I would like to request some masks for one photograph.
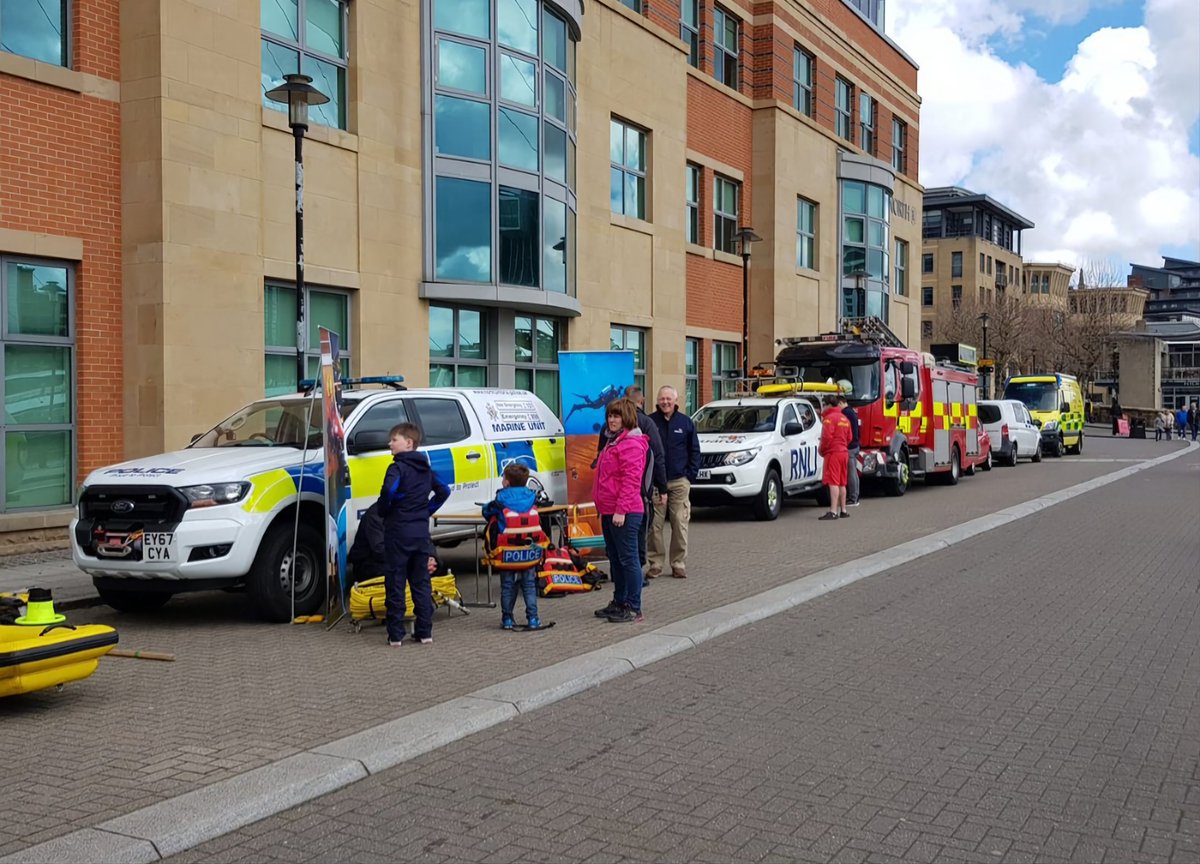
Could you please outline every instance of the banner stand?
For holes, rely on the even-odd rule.
[[[342,421],[342,387],[339,344],[339,335],[324,327],[318,327],[321,350],[321,380],[323,419],[322,429],[325,519],[326,531],[326,630],[331,629],[345,617],[348,609],[347,558],[348,511],[350,499],[350,477],[344,427]]]

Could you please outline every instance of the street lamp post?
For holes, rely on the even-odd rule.
[[[304,183],[302,145],[304,135],[308,127],[308,106],[327,103],[330,98],[311,85],[312,80],[310,76],[298,73],[289,73],[284,76],[284,83],[268,91],[265,95],[271,100],[288,106],[288,121],[294,137],[295,183],[295,232],[297,308],[296,343],[297,387],[306,376],[305,355],[307,336],[305,319],[303,195]]]
[[[748,379],[749,323],[750,245],[754,242],[764,239],[755,233],[751,227],[740,227],[735,236],[739,243],[743,266],[743,273],[742,344],[741,372],[743,380]]]
[[[982,344],[982,359],[987,359],[987,339],[990,316],[987,312],[983,312],[977,318],[981,322],[983,335]],[[991,390],[990,386],[991,376],[991,367],[984,366],[984,399],[991,398]]]

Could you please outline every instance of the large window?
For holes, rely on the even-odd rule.
[[[931,253],[923,253],[922,258],[922,272],[925,274],[932,274],[934,271],[934,255]]]
[[[71,504],[74,485],[75,438],[74,387],[74,286],[72,270],[64,263],[0,257],[0,319],[3,325],[3,421],[4,457],[2,462],[4,511]]]
[[[699,386],[700,340],[689,338],[685,340],[685,371],[684,410],[687,415],[693,415],[699,407]]]
[[[934,304],[934,288],[931,286],[922,286],[922,307],[932,307]]]
[[[908,248],[908,242],[897,239],[895,243],[893,290],[896,295],[905,296],[907,292]]]
[[[835,131],[838,136],[852,143],[853,139],[852,113],[853,109],[853,85],[838,76],[835,80]]]
[[[805,116],[812,117],[814,104],[813,96],[814,66],[814,59],[812,55],[799,47],[795,47],[793,54],[793,107]]]
[[[817,220],[817,204],[802,197],[797,199],[797,231],[796,264],[798,268],[817,269],[815,240]]]
[[[712,345],[711,368],[711,387],[713,399],[722,399],[736,391],[739,383],[727,377],[727,373],[736,372],[740,374],[739,347],[737,343],[713,341]]]
[[[482,310],[429,305],[429,334],[430,386],[435,387],[484,387],[488,385],[488,374],[487,313]]]
[[[263,104],[269,109],[286,111],[286,106],[266,98],[266,92],[283,82],[284,74],[299,72],[311,76],[314,86],[329,98],[329,103],[309,107],[309,123],[346,129],[348,48],[347,31],[347,3],[343,0],[285,0],[281,2],[267,2],[261,3],[261,80]],[[4,0],[5,15],[10,3]],[[36,8],[39,0],[27,4]]]
[[[688,162],[686,166],[686,206],[685,221],[686,241],[693,244],[700,244],[701,240],[700,211],[700,193],[702,173],[700,166]]]
[[[735,90],[739,87],[740,25],[739,18],[718,6],[713,11],[714,57],[713,73],[716,80]]]
[[[681,0],[681,15],[680,38],[688,47],[688,64],[694,67],[699,68],[699,0]]]
[[[963,253],[959,251],[952,252],[951,267],[951,275],[955,277],[961,277],[963,272]]]
[[[515,381],[517,387],[534,393],[548,406],[557,413],[560,405],[558,359],[560,344],[561,323],[555,319],[518,315],[515,319]]]
[[[740,251],[737,247],[737,237],[739,213],[740,184],[733,180],[716,174],[714,180],[713,220],[714,249],[731,254],[736,254]]]
[[[892,166],[897,172],[907,173],[907,124],[893,117],[892,126]]]
[[[644,329],[619,325],[610,325],[610,346],[612,351],[632,351],[634,356],[634,384],[645,392],[646,370],[646,346],[647,334]]]
[[[859,109],[860,145],[862,149],[871,155],[875,155],[876,147],[875,129],[876,125],[876,102],[871,96],[864,92],[859,93]]]
[[[564,19],[535,0],[433,0],[431,123],[434,159],[431,185],[433,281],[511,285],[573,295],[575,279],[575,182],[576,124],[575,43]]]
[[[610,203],[612,212],[644,220],[646,216],[646,131],[613,117],[610,122]]]
[[[921,335],[923,339],[932,339],[934,330],[934,321],[923,320],[921,323]]]
[[[951,293],[952,305],[955,309],[960,308],[962,300],[962,285],[951,285]]]
[[[271,396],[297,392],[299,383],[296,378],[296,328],[298,317],[295,285],[268,283],[265,288],[264,309],[265,379],[266,395]],[[350,312],[350,294],[330,289],[305,286],[307,338],[304,346],[306,378],[314,379],[319,375],[320,357],[319,327],[324,326],[338,335],[342,375],[349,378],[353,341],[349,326]]]
[[[53,65],[69,66],[67,34],[70,17],[67,0],[0,0],[0,50],[27,57]]]
[[[870,316],[888,320],[888,288],[891,277],[890,268],[890,232],[891,192],[883,187],[859,181],[842,181],[842,256],[843,314],[849,317]]]

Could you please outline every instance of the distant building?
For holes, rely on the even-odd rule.
[[[1147,265],[1132,264],[1128,282],[1129,287],[1145,289],[1149,293],[1144,312],[1147,320],[1180,320],[1182,316],[1190,316],[1200,320],[1200,262],[1164,257],[1162,267],[1151,267]]]
[[[1075,272],[1074,268],[1061,263],[1031,263],[1025,263],[1022,284],[1022,296],[1031,303],[1041,306],[1046,306],[1063,311],[1068,311],[1068,296],[1071,280]]]

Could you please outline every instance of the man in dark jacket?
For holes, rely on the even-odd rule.
[[[861,444],[860,439],[860,424],[855,410],[849,405],[845,395],[840,395],[839,402],[842,412],[848,419],[851,429],[851,437],[848,446],[848,457],[846,507],[858,507],[860,487],[858,469],[858,456]]]
[[[686,578],[687,535],[690,518],[690,487],[697,477],[701,463],[699,439],[692,420],[678,409],[678,392],[673,386],[662,386],[658,392],[657,402],[658,408],[651,416],[661,436],[666,468],[667,496],[660,496],[655,505],[655,525],[649,539],[649,569],[647,576],[651,578],[662,574],[667,557],[667,548],[662,538],[668,520],[672,528],[669,555],[672,575],[677,578]]]
[[[431,545],[429,518],[449,497],[451,491],[434,473],[426,455],[417,451],[421,438],[420,429],[411,423],[401,423],[390,431],[389,444],[394,460],[387,470],[378,502],[384,527],[386,571],[385,576],[386,623],[389,645],[399,647],[404,639],[403,619],[406,610],[405,585],[407,581],[413,600],[415,621],[412,635],[423,645],[432,642],[433,603],[427,551]]]
[[[637,409],[638,429],[648,437],[650,445],[647,456],[647,464],[643,484],[645,510],[639,537],[639,553],[641,565],[645,566],[647,559],[647,538],[655,513],[655,502],[659,499],[665,500],[668,492],[665,455],[658,427],[644,411],[644,395],[640,387],[632,386],[625,389],[625,397],[633,401]],[[610,441],[607,428],[603,428],[599,434],[598,440],[597,457]]]

